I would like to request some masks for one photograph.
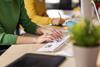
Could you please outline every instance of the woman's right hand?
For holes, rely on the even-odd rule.
[[[44,43],[51,42],[56,39],[56,38],[49,34],[45,34],[40,36],[39,36],[36,41],[36,43]]]
[[[59,25],[64,23],[65,21],[65,19],[59,18],[53,18],[52,20],[52,24],[55,25]]]

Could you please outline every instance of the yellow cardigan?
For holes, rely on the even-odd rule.
[[[52,19],[48,17],[47,17],[46,13],[45,4],[44,2],[40,2],[37,0],[24,0],[26,10],[27,10],[28,15],[31,19],[32,21],[39,25],[46,25],[50,23],[51,23],[51,21]]]

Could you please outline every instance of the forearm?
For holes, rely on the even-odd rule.
[[[37,30],[38,25],[34,23],[32,23],[31,19],[28,17],[24,4],[23,0],[21,0],[22,2],[21,7],[21,11],[20,15],[21,13],[19,20],[19,24],[21,24],[25,31],[26,32],[31,34],[35,34],[36,32],[36,28]]]
[[[16,42],[16,44],[33,44],[37,43],[37,42],[36,38],[25,36],[18,36]]]

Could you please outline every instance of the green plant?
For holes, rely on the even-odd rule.
[[[88,20],[84,19],[86,20],[83,20],[73,26],[71,29],[72,33],[71,31],[72,35],[72,37],[74,41],[74,45],[86,47],[94,47],[99,45],[100,35],[100,25],[93,25],[93,23]]]

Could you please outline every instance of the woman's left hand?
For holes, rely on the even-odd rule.
[[[49,27],[45,28],[44,27],[40,27],[38,30],[37,34],[44,34],[48,35],[46,34],[51,35],[54,37],[56,38],[54,39],[62,38],[62,32],[59,30],[53,27]]]

